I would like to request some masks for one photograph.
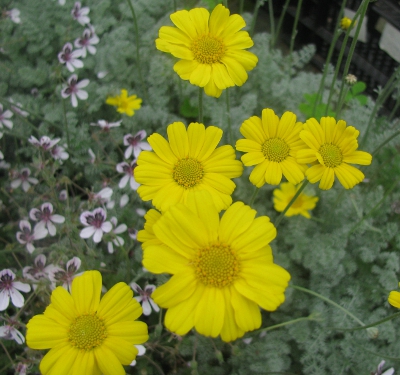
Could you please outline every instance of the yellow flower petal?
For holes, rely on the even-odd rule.
[[[270,161],[269,160],[265,160],[260,164],[259,164],[254,168],[249,177],[250,182],[259,188],[263,186],[266,182],[265,177],[267,169],[270,163]]]
[[[275,185],[279,185],[282,179],[282,170],[281,163],[279,163],[271,161],[268,165],[266,170],[265,179],[268,184]]]
[[[391,291],[388,298],[388,301],[393,307],[400,308],[400,293],[397,291]]]
[[[186,10],[181,10],[171,14],[171,16],[170,17],[173,23],[181,30],[191,39],[195,38],[197,36],[197,32],[195,27],[192,22],[189,12]]]
[[[176,63],[175,64],[173,68],[175,72],[179,75],[181,79],[188,80],[189,80],[192,73],[198,66],[199,64],[197,61],[193,60],[181,60]]]
[[[26,341],[29,348],[35,349],[46,349],[54,347],[58,345],[66,343],[68,339],[68,329],[62,326],[57,322],[49,318],[44,315],[36,315],[28,321],[27,328]]]
[[[204,125],[199,123],[190,123],[187,130],[187,133],[189,145],[189,155],[190,157],[198,159],[199,154],[202,149],[203,148],[206,136],[206,130]]]
[[[325,169],[321,178],[320,185],[319,183],[319,188],[323,190],[327,190],[331,188],[333,186],[334,180],[334,174],[335,176],[334,169],[332,168],[325,168]]]
[[[238,86],[242,86],[246,81],[248,77],[248,75],[246,71],[242,65],[236,60],[226,55],[221,59],[221,61],[225,66],[227,70],[229,75],[234,83]]]
[[[176,155],[173,152],[170,145],[167,140],[158,133],[154,133],[147,139],[153,150],[160,158],[168,164],[175,164],[178,160]],[[141,164],[141,156],[143,153],[152,152],[150,151],[142,151],[139,156],[137,163],[139,167]],[[136,168],[135,171],[136,174]]]
[[[50,350],[43,358],[40,364],[40,371],[42,375],[66,375],[70,373],[71,368],[79,354],[78,350],[70,346],[62,345],[63,346],[58,346]]]
[[[96,360],[100,369],[104,375],[125,375],[125,371],[123,367],[117,357],[112,350],[103,345],[93,350]]]
[[[208,64],[198,64],[197,66],[192,72],[189,79],[191,84],[201,87],[203,87],[207,85],[211,78],[212,67]]]
[[[364,175],[361,171],[354,167],[344,163],[338,167],[334,169],[334,171],[340,182],[346,189],[350,189],[352,188],[363,180],[365,176]]]
[[[239,293],[232,287],[232,292],[230,301],[234,309],[235,315],[235,320],[238,326],[244,331],[251,331],[256,329],[261,326],[261,314],[258,305],[254,302],[246,298]]]
[[[231,303],[225,303],[225,317],[223,326],[221,330],[221,339],[224,341],[229,342],[241,337],[244,335],[245,331],[241,329],[236,322],[235,313]],[[224,288],[223,290],[225,301],[231,301],[232,297],[231,298],[232,293],[237,293],[232,287],[230,288]]]
[[[168,126],[167,130],[169,142],[171,149],[175,155],[179,158],[186,158],[189,154],[189,144],[185,125],[181,122],[174,122]]]
[[[99,304],[102,285],[102,278],[100,272],[96,271],[86,271],[83,275],[75,277],[72,283],[71,290],[71,294],[75,304],[76,309],[78,314],[91,313],[97,311]]]

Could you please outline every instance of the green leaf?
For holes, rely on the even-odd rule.
[[[351,91],[353,94],[353,96],[355,96],[360,93],[366,90],[366,84],[364,82],[360,81],[358,82],[352,86]]]
[[[367,101],[367,96],[363,95],[357,95],[355,98],[359,101],[362,106],[366,105]]]

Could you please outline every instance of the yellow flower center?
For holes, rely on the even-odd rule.
[[[272,138],[266,140],[262,145],[262,152],[267,160],[280,163],[281,162],[286,159],[290,152],[290,148],[286,142],[280,138]]]
[[[199,250],[196,257],[193,262],[197,278],[205,285],[220,288],[231,285],[239,273],[240,265],[239,261],[233,250],[228,245],[217,243]]]
[[[186,189],[190,188],[200,183],[204,175],[203,165],[198,161],[194,159],[190,158],[185,158],[187,159],[182,159],[177,162],[174,167],[173,172],[173,179],[180,185]]]
[[[211,35],[203,35],[192,41],[191,50],[194,55],[194,59],[200,63],[205,64],[211,64],[219,62],[225,53],[226,47],[221,39]]]
[[[338,166],[342,163],[343,157],[343,155],[340,148],[337,146],[333,144],[326,144],[328,143],[324,144],[320,147],[319,152],[323,160],[325,166],[327,167],[334,168]]]
[[[101,344],[107,336],[107,331],[103,320],[98,317],[95,312],[92,314],[84,314],[76,318],[72,323],[69,329],[68,337],[71,345],[79,349],[87,350],[88,351],[93,349]]]

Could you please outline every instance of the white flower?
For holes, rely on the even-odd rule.
[[[65,270],[59,267],[53,268],[49,274],[50,279],[54,285],[59,284],[57,283],[62,283],[62,287],[68,290],[72,290],[71,289],[72,280],[77,276],[78,276],[77,271],[81,265],[81,261],[79,257],[74,257],[68,261],[66,265],[66,269]]]
[[[96,158],[96,156],[91,148],[89,148],[88,151],[88,153],[90,157],[90,163],[93,164],[95,162]]]
[[[10,18],[12,22],[16,23],[20,23],[20,11],[18,9],[14,8],[9,11],[6,11],[6,15]]]
[[[118,222],[116,217],[112,217],[110,220],[113,225],[114,230],[113,228],[112,232],[116,235],[114,239],[111,241],[107,243],[108,251],[111,255],[114,251],[113,244],[114,244],[118,247],[119,247],[123,246],[125,242],[123,238],[119,236],[117,236],[117,234],[121,234],[127,230],[127,226],[124,224],[117,226]]]
[[[128,230],[128,234],[131,239],[136,240],[137,238],[138,230],[137,230],[133,228],[129,228]]]
[[[137,356],[141,356],[145,354],[146,350],[146,348],[142,345],[133,345],[138,349],[138,353]],[[133,360],[131,364],[129,365],[131,366],[135,366],[137,362],[135,361],[137,360]]]
[[[136,159],[139,155],[142,150],[148,150],[148,151],[152,150],[151,146],[146,142],[142,142],[142,140],[146,138],[146,133],[143,129],[133,136],[130,134],[125,135],[124,138],[124,145],[129,147],[125,150],[125,153],[124,155],[127,160],[132,154],[133,154]]]
[[[88,93],[84,90],[80,89],[86,87],[89,83],[90,82],[87,78],[79,82],[77,80],[78,78],[76,74],[73,74],[68,80],[68,85],[62,89],[61,94],[64,99],[70,96],[71,96],[71,103],[73,107],[77,107],[78,106],[78,102],[77,98],[81,99],[82,100],[86,100],[88,97]]]
[[[129,196],[127,194],[123,194],[120,199],[120,204],[119,204],[121,208],[125,207],[126,205],[129,201]]]
[[[107,187],[97,192],[99,193],[90,193],[89,196],[89,201],[92,201],[98,204],[104,205],[105,203],[107,208],[112,209],[114,206],[115,202],[111,200],[111,197],[113,193],[112,189],[108,187]]]
[[[24,335],[16,329],[14,325],[12,324],[5,324],[7,325],[0,326],[0,338],[2,338],[6,340],[14,340],[19,344],[23,344],[25,341]]]
[[[58,145],[57,145],[51,149],[50,152],[51,155],[55,160],[59,160],[60,164],[62,164],[62,161],[68,159],[69,157],[69,156],[68,152],[65,151],[65,147]]]
[[[79,2],[75,2],[75,4],[71,12],[72,17],[76,20],[82,25],[84,25],[90,23],[90,18],[87,16],[90,11],[91,10],[87,7],[81,7],[81,3]]]
[[[22,244],[25,244],[28,252],[31,253],[36,249],[33,245],[33,241],[45,238],[49,232],[43,227],[35,227],[33,234],[31,231],[31,224],[26,220],[21,220],[19,224],[21,231],[17,232],[16,235],[17,240]]]
[[[133,190],[137,190],[140,185],[140,184],[135,181],[134,174],[134,169],[136,168],[137,164],[136,165],[137,160],[135,159],[129,164],[126,162],[124,162],[117,164],[116,169],[119,173],[125,173],[125,176],[120,180],[119,184],[119,188],[123,188],[127,185],[128,181],[129,181],[131,189]]]
[[[101,79],[105,77],[108,73],[108,71],[101,71],[97,73],[97,78]]]
[[[11,187],[14,189],[18,188],[22,183],[22,189],[26,192],[28,191],[32,183],[34,185],[39,182],[36,178],[30,177],[31,172],[29,168],[24,168],[18,173],[17,171],[16,178],[11,183]]]
[[[35,258],[34,262],[34,266],[27,266],[23,268],[23,276],[28,279],[34,282],[33,285],[33,289],[36,289],[39,282],[44,279],[49,280],[49,275],[52,270],[57,267],[52,264],[46,266],[46,257],[44,254],[40,254]]]
[[[46,151],[47,151],[54,147],[60,140],[60,138],[56,138],[53,140],[52,140],[47,136],[42,136],[39,141],[36,137],[32,136],[27,140],[30,142],[30,143],[36,146],[41,148]]]
[[[19,115],[23,117],[26,117],[30,114],[22,109],[22,104],[18,102],[17,101],[16,105],[11,105],[11,110]],[[9,98],[9,101],[12,103],[14,103],[14,100],[11,98]]]
[[[394,368],[391,368],[385,371],[386,372],[382,372],[383,370],[384,364],[385,366],[385,362],[383,359],[379,364],[376,371],[373,373],[370,374],[375,375],[393,375],[394,373]]]
[[[81,50],[81,55],[84,59],[85,58],[87,54],[87,50],[90,54],[94,55],[96,52],[96,48],[93,46],[99,43],[99,39],[95,33],[94,28],[90,25],[88,29],[87,27],[83,32],[83,34],[81,38],[77,38],[74,43],[75,47],[79,49],[80,52]]]
[[[82,68],[84,65],[82,61],[78,59],[78,58],[82,56],[82,52],[81,50],[77,50],[73,51],[73,47],[71,43],[66,43],[63,48],[61,52],[58,55],[59,62],[62,64],[66,64],[67,69],[71,72],[75,72],[75,68]]]
[[[3,125],[9,128],[10,129],[12,129],[13,125],[12,121],[8,120],[13,116],[13,113],[9,110],[7,110],[3,111],[3,106],[4,105],[0,104],[0,128],[3,128]]]
[[[83,212],[80,216],[80,220],[83,225],[87,227],[80,232],[80,237],[85,239],[89,238],[93,235],[93,241],[98,244],[101,240],[104,232],[107,233],[112,230],[112,225],[110,221],[106,221],[106,211],[102,208],[96,208],[93,212],[87,211]]]
[[[25,375],[27,374],[28,366],[29,365],[19,362],[16,367],[15,370],[15,375]]]
[[[53,214],[53,205],[50,203],[42,203],[40,210],[36,208],[31,209],[29,214],[30,218],[34,221],[39,221],[35,226],[35,231],[37,227],[37,229],[42,231],[46,226],[50,235],[51,236],[55,236],[56,232],[56,228],[53,223],[61,224],[65,222],[65,217],[57,214]]]
[[[29,284],[23,283],[18,281],[14,281],[15,275],[10,269],[5,269],[0,272],[0,311],[3,311],[7,309],[9,305],[10,298],[14,306],[19,308],[23,306],[24,302],[24,298],[19,291],[26,292],[30,292],[31,288]]]
[[[139,216],[144,217],[147,211],[146,210],[141,208],[138,208],[135,210],[138,215]]]
[[[94,126],[98,126],[100,127],[102,131],[107,132],[113,127],[119,127],[121,124],[122,120],[115,122],[113,122],[111,123],[105,120],[98,120],[97,123],[92,123],[89,125]]]
[[[144,290],[137,284],[133,282],[129,284],[134,291],[140,295],[134,297],[138,302],[142,304],[143,314],[147,316],[151,314],[152,309],[156,312],[160,312],[160,309],[156,303],[152,300],[151,295],[154,291],[156,289],[155,285],[150,284],[145,286]]]

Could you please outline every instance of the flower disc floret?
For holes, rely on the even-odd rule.
[[[343,159],[343,155],[339,147],[333,144],[328,144],[326,143],[321,146],[318,151],[322,158],[323,162],[324,165],[331,168],[334,168],[338,166],[342,163]]]
[[[262,151],[266,159],[270,161],[279,163],[285,160],[287,156],[289,156],[290,152],[290,148],[284,140],[280,138],[274,138],[268,139],[262,144]]]
[[[173,179],[180,185],[186,189],[191,188],[195,186],[201,182],[204,175],[204,169],[201,163],[197,160],[191,158],[187,158],[178,161],[175,165],[173,171]]]
[[[192,41],[191,50],[194,56],[194,59],[203,64],[210,64],[219,63],[225,52],[226,48],[222,40],[212,35],[203,35]]]
[[[75,319],[71,324],[69,329],[68,336],[71,345],[79,349],[86,350],[91,350],[101,345],[104,340],[107,336],[107,331],[104,322],[104,320],[99,318],[95,313],[90,314],[84,314],[77,317]]]

